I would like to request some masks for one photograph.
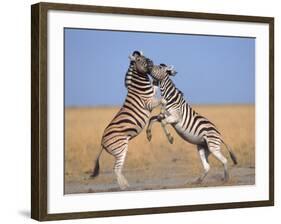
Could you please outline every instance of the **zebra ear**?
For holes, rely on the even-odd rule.
[[[131,62],[133,62],[137,59],[134,58],[136,57],[132,55],[128,55],[130,56],[128,57]]]
[[[137,55],[138,56],[143,56],[143,53],[140,51],[134,51],[132,55],[129,56],[130,61],[133,61],[131,62],[135,61]]]
[[[132,55],[135,56],[143,56],[143,52],[141,51],[134,51]]]
[[[167,71],[168,74],[172,76],[174,76],[178,73],[177,72],[174,68],[174,66],[168,66],[166,71]]]

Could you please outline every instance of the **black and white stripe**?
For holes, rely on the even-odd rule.
[[[130,140],[138,135],[143,130],[149,119],[152,109],[161,103],[156,97],[156,87],[152,85],[151,81],[148,74],[153,65],[152,61],[142,55],[142,53],[135,51],[130,57],[131,61],[125,77],[125,85],[128,91],[124,104],[104,131],[101,143],[101,150],[96,160],[96,164],[92,176],[93,177],[97,176],[99,172],[99,158],[103,149],[115,157],[114,171],[117,177],[118,184],[122,190],[128,186],[128,182],[122,174],[122,169],[128,149],[128,144]]]
[[[225,144],[235,165],[237,161],[235,156],[231,150],[224,142],[219,131],[218,130],[215,125],[206,118],[198,114],[185,100],[181,91],[178,90],[170,78],[171,75],[176,75],[174,68],[161,64],[158,66],[154,64],[151,74],[152,77],[160,82],[161,95],[165,101],[165,105],[160,114],[151,118],[147,129],[147,137],[150,142],[151,138],[151,130],[152,124],[156,121],[160,122],[164,128],[165,132],[171,143],[173,142],[172,136],[165,127],[167,124],[171,124],[179,135],[184,139],[190,143],[197,145],[198,150],[204,169],[204,174],[198,178],[197,182],[202,182],[210,168],[208,161],[209,154],[211,153],[220,161],[221,161],[224,167],[224,179],[228,180],[227,159],[221,154],[221,143]]]

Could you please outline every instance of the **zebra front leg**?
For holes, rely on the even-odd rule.
[[[160,114],[161,112],[161,114],[165,114],[167,101],[163,98],[160,100],[161,108]]]
[[[148,141],[151,141],[152,137],[152,133],[151,131],[153,123],[158,122],[160,122],[162,118],[162,116],[160,113],[159,115],[153,116],[150,118],[147,129],[146,130],[146,134]]]
[[[161,100],[161,113],[160,111],[161,118],[160,116],[159,120],[161,123],[162,128],[166,136],[167,137],[170,144],[173,144],[174,140],[173,136],[171,134],[167,128],[166,126],[167,122],[168,121],[164,121],[165,117],[166,107],[167,102],[163,97]]]
[[[146,134],[148,141],[151,141],[152,137],[152,133],[151,131],[153,123],[158,122],[160,122],[163,130],[170,143],[173,144],[173,138],[172,136],[166,127],[165,123],[162,123],[162,122],[164,118],[164,114],[159,114],[159,115],[151,117],[149,121],[149,122],[148,126],[146,130]]]
[[[115,163],[114,167],[114,171],[116,175],[118,184],[121,190],[123,190],[129,187],[128,181],[126,179],[123,175],[122,172],[123,165],[125,160],[128,148],[128,143],[119,148],[115,149],[114,148]]]
[[[164,132],[170,143],[171,144],[173,144],[174,140],[173,136],[171,134],[167,128],[166,127],[167,124],[174,124],[179,122],[180,118],[179,114],[176,112],[172,113],[170,113],[170,114],[167,118],[162,112],[161,114],[162,116],[160,120],[162,128],[163,128]]]
[[[148,100],[146,104],[146,108],[150,111],[151,111],[157,107],[161,105],[161,111],[164,106],[165,108],[166,102],[165,100],[161,98],[161,99],[156,98],[158,97],[153,97],[152,99]]]
[[[168,123],[163,122],[163,118],[161,121],[162,130],[163,129],[166,136],[167,137],[170,144],[173,144],[174,140],[173,136],[171,134],[167,128],[166,125]]]
[[[167,101],[163,98],[160,99],[160,100],[155,97],[153,99],[149,101],[146,105],[147,109],[151,111],[158,106],[161,105],[161,112],[159,115],[153,116],[150,118],[147,129],[146,130],[146,134],[148,141],[151,141],[152,137],[152,133],[151,131],[153,123],[157,122],[161,122],[165,117],[164,113],[165,111],[165,106],[167,103]],[[171,136],[170,134],[166,128],[165,125],[161,125],[163,130],[167,137],[170,143],[172,141],[173,143],[173,139],[172,137],[168,137],[167,135],[167,133],[169,133],[168,135]]]

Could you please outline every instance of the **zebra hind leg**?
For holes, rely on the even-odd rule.
[[[122,172],[123,165],[125,160],[128,148],[128,144],[126,144],[126,145],[119,149],[115,150],[115,160],[114,171],[116,175],[118,184],[121,190],[123,190],[129,187],[128,181],[126,179],[123,175]]]
[[[229,175],[227,165],[227,160],[223,155],[220,150],[221,149],[215,149],[217,150],[213,150],[211,151],[214,156],[223,164],[224,170],[224,176],[223,181],[227,182],[229,179]]]
[[[229,180],[229,177],[227,165],[227,160],[223,155],[221,152],[220,144],[218,140],[218,138],[211,138],[205,137],[205,140],[207,144],[209,151],[214,155],[217,160],[221,162],[224,168],[224,176],[222,180],[226,182]]]
[[[226,182],[227,181],[229,180],[229,177],[227,165],[227,160],[223,155],[221,152],[220,144],[221,140],[219,141],[218,142],[218,137],[214,138],[210,138],[206,137],[204,138],[210,152],[214,155],[216,159],[222,163],[224,168],[224,178],[222,180]]]
[[[207,175],[210,169],[210,164],[209,166],[208,159],[209,153],[208,149],[203,146],[199,145],[197,146],[199,155],[204,169],[204,173],[198,178],[197,179],[195,182],[197,184],[201,184]]]

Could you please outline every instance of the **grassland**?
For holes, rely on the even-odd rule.
[[[156,124],[152,131],[153,136],[151,142],[147,141],[144,131],[130,142],[127,156],[124,168],[124,173],[132,187],[131,190],[155,189],[164,188],[191,187],[199,186],[192,184],[192,180],[198,176],[202,171],[200,160],[197,153],[196,146],[190,144],[181,139],[170,126],[169,128],[174,137],[174,144],[169,144],[161,128],[160,124]],[[94,161],[100,149],[100,143],[102,134],[104,129],[115,115],[119,108],[113,107],[100,107],[98,108],[67,108],[65,111],[65,193],[95,192],[98,191],[114,191],[118,189],[114,175],[112,173],[114,158],[104,151],[100,161],[101,169],[100,176],[95,179],[89,179],[88,177],[94,165]],[[210,155],[210,164],[212,168],[209,176],[201,186],[235,185],[254,184],[255,150],[255,114],[253,105],[235,105],[209,106],[205,106],[194,106],[197,112],[205,116],[216,124],[222,134],[224,139],[233,149],[238,159],[239,165],[234,168],[230,166],[231,180],[227,183],[223,183],[219,180],[223,173],[221,165]],[[226,151],[223,147],[222,152],[227,156],[230,165],[232,163]],[[158,112],[156,109],[153,114]]]

